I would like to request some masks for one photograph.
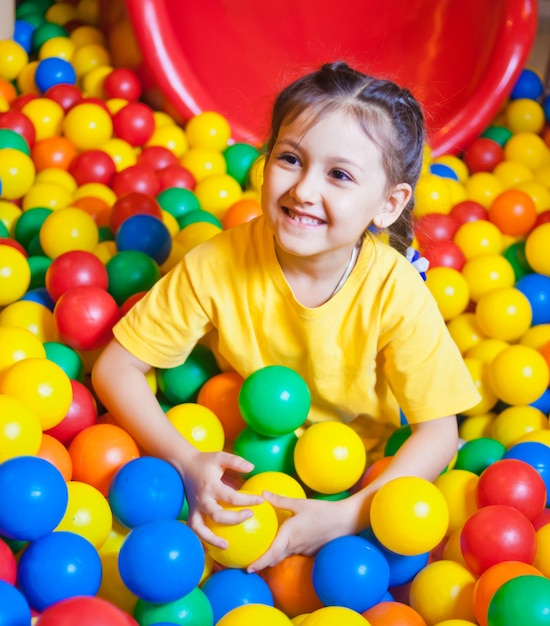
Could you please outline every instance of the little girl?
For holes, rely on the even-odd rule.
[[[389,81],[369,77],[340,62],[326,65],[286,87],[275,101],[265,167],[261,217],[226,231],[195,248],[114,326],[114,338],[99,358],[92,373],[95,390],[110,413],[148,452],[172,463],[184,478],[190,511],[187,522],[202,540],[223,548],[226,542],[213,534],[205,524],[206,515],[221,523],[236,524],[251,516],[251,510],[225,511],[219,502],[246,507],[259,503],[263,497],[238,492],[221,479],[226,471],[250,473],[252,464],[228,452],[201,453],[182,437],[169,422],[144,377],[149,369],[179,366],[199,341],[212,350],[222,371],[234,370],[245,378],[262,367],[277,364],[293,368],[306,382],[313,398],[309,421],[338,420],[354,425],[358,420],[398,424],[401,409],[413,431],[385,471],[364,489],[341,501],[294,499],[263,493],[274,506],[292,511],[267,552],[248,568],[254,572],[296,553],[313,554],[330,539],[359,532],[369,525],[369,507],[373,494],[389,480],[408,474],[434,480],[454,456],[458,443],[456,415],[476,404],[480,397],[426,285],[404,255],[412,239],[411,222],[414,188],[421,170],[424,139],[423,114],[410,92]],[[372,233],[386,230],[391,246]]]

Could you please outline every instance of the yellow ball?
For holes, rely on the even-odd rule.
[[[157,126],[151,137],[146,144],[146,147],[155,146],[161,146],[166,148],[179,158],[188,150],[189,146],[187,138],[183,129],[174,124],[165,124],[167,125]]]
[[[505,111],[505,115],[508,127],[513,133],[526,132],[540,133],[544,126],[545,122],[545,114],[541,105],[535,100],[527,98],[519,98],[510,102],[507,106]]]
[[[87,183],[78,187],[74,194],[73,201],[85,197],[91,197],[98,198],[106,202],[109,207],[113,206],[117,199],[117,196],[111,188],[101,183]]]
[[[180,245],[184,254],[185,254],[198,245],[223,231],[217,225],[206,222],[194,222],[184,228],[174,236],[174,241]]]
[[[457,246],[460,248],[467,260],[480,255],[493,254],[500,254],[504,248],[503,236],[498,227],[487,220],[477,220],[462,224],[457,230],[453,239]]]
[[[439,560],[429,564],[414,577],[410,589],[410,604],[424,619],[430,625],[448,619],[464,619],[476,623],[473,605],[473,594],[476,578],[470,570],[459,563],[448,560]]]
[[[446,165],[452,169],[458,177],[459,181],[463,183],[467,180],[469,176],[469,172],[467,167],[463,160],[456,156],[452,155],[442,155],[436,158],[432,161],[436,164],[441,164]]]
[[[54,341],[58,341],[59,337],[52,311],[42,304],[28,300],[19,300],[5,307],[0,313],[0,326],[11,326],[26,329],[37,337],[42,343]]]
[[[26,103],[22,108],[22,111],[32,122],[36,131],[36,141],[60,135],[63,127],[64,111],[62,107],[55,101],[47,98],[36,98]]]
[[[534,203],[538,214],[550,209],[550,188],[535,180],[530,180],[521,183],[516,186],[517,189],[526,193],[530,196]]]
[[[466,261],[461,271],[469,286],[470,298],[473,302],[477,302],[485,294],[496,289],[506,287],[512,287],[516,283],[514,270],[510,262],[503,256],[499,254],[488,254],[475,257]]]
[[[57,37],[52,37],[43,43],[39,50],[38,57],[41,60],[53,57],[62,59],[66,61],[71,62],[72,57],[76,47],[69,37],[59,36]]]
[[[6,200],[0,200],[0,222],[2,222],[8,231],[8,232],[12,237],[16,221],[22,215],[22,209],[21,209],[13,203]]]
[[[56,210],[45,219],[39,232],[40,243],[45,254],[53,259],[68,251],[79,250],[93,252],[99,242],[99,232],[98,227],[93,218],[83,210],[75,207],[69,207]]]
[[[40,420],[43,430],[55,427],[66,416],[73,399],[71,380],[60,366],[46,358],[27,358],[15,363],[3,372],[0,382],[0,392],[20,399],[31,407]]]
[[[484,414],[491,410],[498,403],[498,398],[490,383],[488,365],[480,360],[470,357],[465,357],[464,362],[469,372],[473,382],[482,399],[476,404],[462,413],[467,416]]]
[[[9,326],[0,326],[0,374],[14,363],[27,358],[37,357],[42,358],[46,358],[46,352],[43,344],[36,336],[27,329]]]
[[[25,195],[23,199],[22,206],[24,211],[34,208],[41,207],[56,210],[69,206],[73,198],[73,194],[64,187],[56,183],[50,182],[40,182],[36,181],[31,187]]]
[[[35,79],[36,72],[39,62],[37,61],[31,61],[20,72],[16,80],[16,84],[20,93],[30,94],[28,93],[39,94],[40,91],[36,84]]]
[[[219,151],[223,151],[228,145],[229,140],[231,137],[231,128],[227,119],[220,114],[212,111],[204,111],[192,117],[187,123],[185,127],[185,131],[191,148],[200,147]]]
[[[369,626],[369,622],[359,613],[349,608],[337,606],[328,606],[316,610],[307,616],[304,620],[299,623],[303,626]]]
[[[514,287],[503,287],[489,292],[480,297],[477,303],[475,314],[479,327],[486,336],[509,342],[517,341],[530,327],[532,320],[532,310],[528,298],[520,291]]]
[[[197,183],[196,187],[194,191],[202,209],[212,213],[220,220],[228,208],[239,200],[242,195],[242,189],[239,183],[231,176],[227,174],[219,174],[210,176]]]
[[[489,412],[476,415],[471,415],[462,421],[459,427],[459,437],[466,442],[474,439],[490,437],[490,431],[491,425],[496,416],[496,413]]]
[[[261,495],[266,491],[288,498],[305,499],[307,496],[302,486],[296,479],[289,475],[282,472],[274,471],[261,472],[247,479],[244,483],[241,488],[244,491]],[[276,508],[277,518],[280,526],[291,514],[289,511]]]
[[[501,411],[491,423],[490,432],[490,437],[498,441],[508,448],[517,443],[520,438],[527,433],[544,428],[548,428],[548,417],[538,409],[529,405],[518,405],[516,406],[510,406]]]
[[[487,364],[491,362],[498,353],[510,345],[508,342],[499,339],[489,338],[484,338],[483,340],[468,350],[465,355],[467,357],[475,358]]]
[[[291,626],[292,622],[283,612],[276,608],[268,605],[247,603],[237,607],[226,613],[215,625],[218,626]],[[363,626],[365,626],[365,620],[363,619]]]
[[[379,542],[388,549],[399,554],[410,556],[423,554],[435,548],[447,533],[449,522],[449,511],[445,498],[435,485],[419,477],[407,476],[396,478],[385,484],[376,492],[372,500],[370,515],[371,527]]]
[[[253,190],[259,192],[261,191],[263,184],[263,180],[265,163],[266,157],[262,154],[255,160],[250,169],[248,173],[248,187]]]
[[[546,343],[550,342],[550,323],[548,324],[541,324],[530,327],[520,339],[519,343],[530,346],[537,349],[543,347]]]
[[[10,81],[15,79],[28,62],[28,55],[24,48],[18,43],[10,39],[0,40],[0,77]]]
[[[132,145],[126,141],[122,139],[114,137],[105,142],[101,147],[101,150],[107,153],[114,161],[117,172],[119,172],[137,163],[137,156],[136,151]]]
[[[23,399],[6,394],[0,393],[0,463],[13,457],[28,455],[36,455],[40,447],[42,438],[42,428],[40,420],[34,409]]]
[[[100,65],[91,69],[80,78],[82,91],[87,95],[105,100],[106,95],[104,89],[104,83],[107,76],[114,70],[110,65]]]
[[[440,266],[430,269],[426,273],[426,284],[436,301],[442,316],[446,321],[450,320],[464,312],[469,302],[469,289],[467,281],[459,271],[453,268]]]
[[[196,448],[202,452],[217,452],[223,450],[225,442],[224,429],[219,419],[212,410],[204,406],[194,403],[184,403],[173,406],[166,412],[166,416],[179,433]]]
[[[91,43],[80,46],[74,52],[70,61],[73,66],[78,77],[82,77],[98,67],[110,66],[111,62],[111,58],[109,52],[103,45],[95,43]],[[109,68],[111,72],[113,68]]]
[[[69,36],[71,40],[75,45],[76,49],[84,45],[93,44],[99,44],[103,45],[106,43],[105,36],[99,28],[86,24],[78,27],[71,31]]]
[[[98,550],[103,546],[109,537],[112,528],[113,516],[108,501],[100,491],[91,485],[83,482],[71,481],[67,483],[68,493],[68,502],[66,512],[55,530],[72,532],[85,538]]]
[[[452,207],[451,193],[444,178],[431,174],[423,174],[419,180],[415,192],[415,207],[414,212],[416,216],[421,216],[430,213],[437,213],[448,214]]]
[[[504,402],[510,405],[527,405],[535,401],[541,396],[548,386],[550,378],[549,368],[543,356],[536,349],[519,344],[515,344],[503,350],[497,355],[489,366],[489,378],[491,386],[498,397]]]
[[[67,139],[80,151],[91,149],[100,149],[112,136],[113,130],[112,119],[108,112],[100,106],[94,103],[81,103],[73,107],[66,115],[63,124],[63,131]]]
[[[525,249],[525,255],[528,263],[535,272],[542,274],[546,276],[550,276],[550,255],[548,252],[550,249],[550,223],[545,223],[540,225],[531,231],[526,240]]]
[[[237,511],[245,508],[252,511],[253,515],[239,524],[231,525],[220,524],[209,518],[206,519],[206,524],[214,534],[226,540],[228,544],[227,549],[221,549],[206,543],[206,550],[213,560],[226,567],[237,568],[245,568],[266,552],[276,535],[278,528],[277,516],[274,508],[267,500],[259,504],[247,507],[241,507],[225,505],[226,510]]]
[[[434,484],[442,494],[447,504],[449,512],[449,522],[447,534],[449,536],[461,528],[466,521],[478,508],[476,501],[476,492],[479,476],[472,472],[460,469],[452,469],[440,475],[434,482]]]
[[[48,22],[52,22],[61,25],[63,25],[69,22],[77,19],[77,13],[76,9],[72,4],[65,2],[59,2],[49,7],[45,13],[44,16]]]
[[[533,132],[520,132],[511,136],[504,146],[505,159],[521,163],[533,171],[536,170],[547,162],[549,154],[549,150],[544,141],[539,135]]]
[[[497,164],[492,173],[500,179],[506,189],[512,188],[522,183],[533,179],[533,172],[525,164],[508,160],[504,160]]]
[[[450,320],[447,325],[450,334],[460,351],[463,355],[483,340],[485,336],[478,325],[474,313],[464,312]]]
[[[504,186],[500,179],[496,177],[493,173],[487,172],[476,172],[464,183],[467,195],[470,200],[477,202],[488,209],[496,197],[504,190]]]
[[[350,427],[342,423],[329,421],[316,423],[308,427],[299,437],[294,450],[294,460],[296,471],[301,481],[315,491],[325,494],[336,494],[351,488],[361,477],[365,469],[366,461],[366,451],[360,436]]]
[[[73,194],[77,188],[77,184],[73,176],[66,170],[59,168],[46,168],[37,173],[36,178],[36,183],[51,183],[63,188],[70,193]]]
[[[2,182],[0,193],[2,198],[6,200],[15,200],[24,196],[33,185],[36,173],[35,166],[31,158],[22,152],[12,148],[0,149],[0,179]]]
[[[12,246],[0,244],[0,307],[10,304],[20,299],[26,292],[29,286],[31,279],[31,271],[27,259],[22,252]]]
[[[538,529],[536,533],[536,537],[537,549],[535,558],[533,564],[545,577],[550,578],[550,524],[546,524]]]
[[[191,172],[196,182],[202,181],[209,176],[216,175],[226,174],[227,170],[227,163],[222,153],[214,150],[202,147],[194,147],[189,150],[181,157],[180,161],[181,165]]]

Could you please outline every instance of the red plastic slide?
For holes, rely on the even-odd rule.
[[[115,64],[139,69],[150,102],[183,120],[201,111],[212,110],[224,114],[231,123],[235,139],[260,144],[267,136],[268,112],[274,95],[289,81],[327,61],[342,59],[370,73],[391,78],[411,89],[424,106],[434,154],[453,153],[463,148],[490,124],[512,88],[527,59],[536,34],[537,0],[344,0],[342,4],[329,0],[116,0],[100,0],[101,23],[107,33]]]

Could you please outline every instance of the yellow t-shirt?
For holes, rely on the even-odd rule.
[[[480,398],[462,358],[428,289],[419,274],[403,256],[374,237],[366,237],[355,267],[341,289],[327,302],[317,308],[308,308],[298,302],[286,280],[277,259],[271,231],[262,217],[225,231],[195,248],[148,292],[113,329],[116,339],[135,356],[156,368],[170,368],[182,364],[198,341],[212,349],[222,371],[233,370],[245,377],[266,365],[284,365],[298,372],[308,385],[313,400],[309,417],[313,421],[335,419],[348,423],[361,413],[398,426],[400,407],[411,424],[461,412],[478,403]]]

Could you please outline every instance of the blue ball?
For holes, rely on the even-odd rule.
[[[510,94],[510,99],[513,100],[523,98],[537,100],[544,92],[544,85],[539,75],[535,71],[525,68],[520,74]]]
[[[545,116],[546,121],[549,122],[550,120],[550,97],[545,97],[543,101],[543,109]]]
[[[515,288],[522,292],[529,301],[532,311],[532,326],[550,323],[550,276],[536,273],[531,273],[525,275],[516,282]]]
[[[45,287],[37,287],[37,288],[29,290],[21,297],[21,300],[37,302],[52,311],[55,306],[55,301],[51,297]]]
[[[388,590],[390,575],[390,569],[386,559],[381,551],[372,543],[363,537],[350,535],[337,538],[324,545],[315,557],[312,575],[314,589],[322,602],[327,606],[339,606],[346,607],[361,613],[380,602]]]
[[[215,624],[227,613],[237,607],[247,604],[262,604],[274,607],[274,598],[268,585],[258,574],[245,572],[239,569],[224,569],[213,574],[202,584],[202,589],[212,606]]]
[[[29,626],[31,623],[31,610],[23,594],[16,588],[4,580],[0,580],[0,624],[4,626]]]
[[[523,442],[514,445],[505,452],[502,458],[507,459],[515,459],[524,461],[536,469],[544,480],[547,491],[547,499],[546,506],[550,507],[550,448],[544,444],[539,442]]]
[[[133,594],[149,602],[162,604],[175,601],[191,592],[199,583],[204,569],[205,559],[203,547],[196,534],[182,522],[175,520],[154,520],[132,529],[125,539],[119,552],[118,561],[120,575],[124,583]]]
[[[169,231],[165,224],[158,218],[154,216],[146,214],[136,214],[124,220],[118,230],[115,237],[115,241],[118,251],[123,251],[128,250],[139,251],[148,255],[161,265],[168,259],[172,248],[172,239]]]
[[[550,415],[550,388],[547,388],[538,399],[529,404],[538,409],[546,415]]]
[[[86,539],[80,535],[65,531],[56,531],[29,544],[22,554],[18,568],[18,585],[33,609],[41,611],[61,600],[78,596],[95,596],[99,590],[102,574],[101,560],[95,547]]]
[[[39,90],[43,93],[53,86],[60,84],[68,84],[72,85],[76,84],[76,73],[73,66],[67,61],[61,58],[55,57],[50,57],[40,60],[36,68],[35,77],[35,83]]]
[[[158,458],[143,456],[128,462],[119,469],[114,476],[109,489],[108,498],[113,514],[121,524],[129,528],[133,528],[149,521],[160,519],[176,519],[181,511],[184,500],[184,485],[180,475],[170,463]]]
[[[440,163],[435,163],[430,165],[429,169],[431,174],[444,178],[448,178],[456,181],[460,180],[457,174],[450,166]]]
[[[14,29],[13,40],[17,43],[22,47],[23,47],[27,54],[31,54],[32,50],[32,36],[35,28],[30,22],[23,20],[17,19],[14,24]]]
[[[48,534],[55,529],[64,516],[68,501],[68,491],[66,483],[61,473],[54,465],[42,458],[29,456],[21,456],[4,461],[0,466],[0,534],[10,539],[29,541],[33,541]]]

